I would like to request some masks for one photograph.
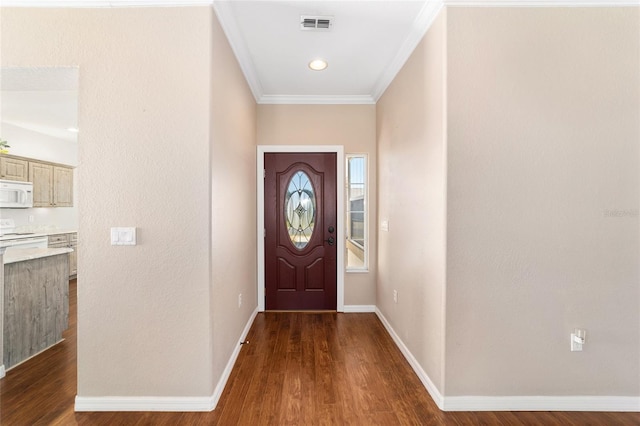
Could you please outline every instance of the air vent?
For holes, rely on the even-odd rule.
[[[300,21],[300,30],[308,30],[327,31],[332,29],[333,23],[333,16],[306,16],[302,15]]]

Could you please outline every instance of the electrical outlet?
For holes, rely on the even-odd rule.
[[[573,333],[572,332],[570,336],[571,340],[571,351],[583,351],[583,346],[585,342],[586,330],[582,329],[575,329]]]
[[[394,303],[397,303],[398,301],[398,294],[397,290],[393,290],[393,297]]]
[[[238,297],[238,307],[241,307],[242,305],[242,294],[240,293]]]

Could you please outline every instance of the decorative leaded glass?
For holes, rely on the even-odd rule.
[[[297,249],[301,250],[305,248],[311,239],[314,230],[316,207],[316,197],[313,187],[307,174],[302,171],[298,171],[292,177],[288,184],[284,204],[285,222],[291,242]]]

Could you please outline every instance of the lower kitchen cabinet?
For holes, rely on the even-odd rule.
[[[77,275],[77,233],[70,233],[66,234],[60,234],[50,235],[48,238],[48,248],[58,248],[65,247],[72,248],[74,251],[68,254],[69,258],[69,277],[74,279]]]
[[[77,233],[72,233],[74,234],[69,234],[69,247],[73,249],[73,252],[69,253],[70,269],[70,276],[77,276],[77,248],[78,244],[77,239]]]
[[[4,264],[4,305],[3,314],[4,323],[2,331],[3,347],[2,360],[7,369],[62,341],[62,332],[68,328],[69,301],[68,258],[66,252],[38,258],[21,260]]]

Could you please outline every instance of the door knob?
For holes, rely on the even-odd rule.
[[[333,237],[329,237],[326,241],[331,246],[333,246],[335,242],[335,239]]]

